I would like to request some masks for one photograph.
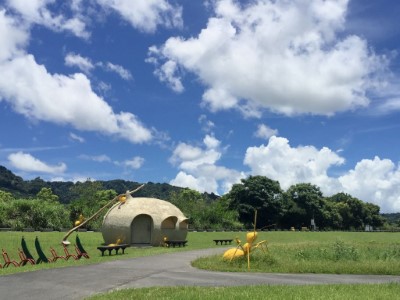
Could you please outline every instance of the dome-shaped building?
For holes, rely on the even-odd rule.
[[[158,246],[162,245],[165,236],[169,240],[185,240],[188,232],[188,220],[178,208],[169,202],[154,198],[132,197],[128,192],[125,204],[118,203],[111,207],[104,217],[102,228],[102,232],[105,244],[115,243],[117,239],[121,239],[123,243],[134,245],[149,245]]]

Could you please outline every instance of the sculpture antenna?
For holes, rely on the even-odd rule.
[[[254,235],[256,231],[256,226],[257,214],[257,210],[255,210],[254,223]]]

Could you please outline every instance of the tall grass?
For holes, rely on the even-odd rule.
[[[324,233],[304,232],[284,233],[272,232],[270,233],[260,233],[259,240],[267,238],[271,241],[268,245],[269,251],[265,254],[257,249],[253,250],[251,256],[251,271],[258,272],[301,273],[373,274],[381,274],[400,275],[400,245],[398,233],[367,233],[361,232],[357,233],[335,232]],[[192,266],[209,270],[228,271],[247,271],[247,259],[237,259],[231,262],[224,261],[221,255],[197,259]]]

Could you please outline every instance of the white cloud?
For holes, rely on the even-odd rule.
[[[215,126],[214,122],[208,120],[207,116],[203,114],[203,115],[200,116],[198,120],[199,122],[202,126],[202,130],[206,132],[210,132]]]
[[[38,159],[27,153],[21,152],[17,152],[9,155],[8,158],[10,164],[14,167],[20,170],[30,172],[37,172],[53,174],[58,174],[66,172],[67,167],[65,163],[61,163],[56,166],[49,165],[43,162]]]
[[[140,169],[144,163],[145,161],[145,159],[141,157],[137,156],[136,156],[131,159],[132,160],[127,160],[123,162],[124,166],[128,167],[132,169]]]
[[[154,74],[161,82],[165,82],[172,90],[178,93],[182,93],[184,89],[179,72],[178,64],[174,61],[170,60],[161,65],[160,66],[159,60],[157,57],[161,54],[159,50],[155,46],[149,47],[149,57],[145,61],[152,64],[156,67]]]
[[[170,181],[170,185],[193,189],[202,193],[205,192],[213,192],[217,191],[218,187],[217,182],[214,180],[210,180],[204,177],[205,176],[200,177],[196,177],[190,174],[185,173],[187,172],[180,171],[174,179]]]
[[[59,124],[68,124],[79,130],[100,132],[106,135],[113,135],[134,143],[149,142],[152,138],[152,132],[142,125],[135,115],[127,112],[114,113],[110,106],[92,90],[89,79],[84,74],[75,74],[68,76],[57,74],[50,74],[43,65],[38,65],[32,55],[19,56],[10,61],[0,62],[0,99],[10,102],[15,111],[32,119],[52,122]]]
[[[91,70],[95,68],[95,67],[99,67],[106,71],[115,73],[119,75],[122,79],[127,80],[132,80],[132,74],[128,70],[123,67],[119,65],[114,64],[110,62],[105,63],[101,62],[93,63],[90,58],[84,57],[78,54],[68,53],[65,58],[65,65],[72,67],[76,67],[86,74],[89,74]]]
[[[18,23],[13,19],[6,16],[5,10],[0,10],[0,61],[6,60],[13,56],[22,53],[21,48],[25,46],[28,41],[29,35],[24,28],[20,27]]]
[[[180,143],[175,149],[170,159],[171,163],[177,166],[180,170],[176,177],[170,181],[170,184],[178,186],[187,187],[203,192],[212,192],[217,194],[221,192],[225,193],[230,189],[233,184],[239,182],[244,176],[244,174],[232,169],[230,169],[217,165],[217,161],[221,158],[222,153],[219,149],[220,141],[210,135],[206,135],[203,141],[204,147],[195,146],[184,143]]]
[[[132,79],[132,75],[128,70],[123,67],[119,65],[114,64],[109,62],[107,62],[104,67],[107,70],[111,72],[113,72],[119,75],[122,79],[126,80],[130,80]]]
[[[310,182],[319,186],[326,192],[331,192],[337,186],[336,181],[327,175],[327,171],[331,166],[344,164],[344,159],[329,149],[325,147],[319,150],[312,146],[300,146],[296,148],[292,148],[286,138],[272,136],[269,140],[268,146],[262,145],[258,147],[249,147],[246,152],[244,164],[249,166],[253,175],[263,175],[280,182],[282,188],[286,189],[292,185],[301,182]]]
[[[123,67],[119,65],[114,64],[110,62],[105,63],[101,62],[93,63],[90,58],[84,57],[78,54],[68,53],[65,58],[65,64],[71,67],[75,66],[76,67],[86,74],[89,74],[91,70],[95,68],[95,67],[99,67],[106,71],[115,73],[119,75],[122,79],[126,80],[130,80],[133,78],[131,73]]]
[[[19,13],[23,17],[25,21],[29,23],[38,24],[46,27],[51,30],[58,31],[69,31],[75,35],[82,38],[88,38],[90,35],[86,29],[86,25],[79,14],[75,15],[71,18],[67,18],[61,14],[56,14],[52,12],[48,9],[48,5],[54,4],[55,0],[31,0],[27,1],[23,0],[7,0],[7,4],[15,11]],[[74,4],[77,4],[76,0]],[[78,7],[75,5],[74,8]]]
[[[277,129],[273,129],[268,126],[264,124],[259,124],[257,130],[254,135],[257,137],[264,139],[268,139],[272,136],[274,136],[278,135],[278,131]]]
[[[221,154],[218,150],[210,148],[204,150],[199,147],[194,146],[184,143],[180,143],[175,149],[172,156],[170,160],[173,164],[178,165],[180,169],[195,171],[199,166],[207,164],[212,165],[221,158]]]
[[[71,139],[77,141],[81,143],[84,143],[85,141],[86,140],[82,137],[76,134],[72,133],[69,134],[71,135],[69,135]]]
[[[104,154],[98,155],[89,155],[83,154],[78,156],[80,159],[89,160],[102,163],[104,162],[108,162],[112,163],[117,166],[122,166],[131,169],[140,169],[143,165],[145,161],[145,159],[139,156],[136,156],[131,159],[126,160],[121,162],[119,161],[112,161],[110,157],[109,156]]]
[[[128,112],[115,113],[107,103],[93,91],[89,79],[83,74],[75,74],[68,76],[60,74],[50,74],[44,66],[38,64],[33,56],[25,53],[21,47],[25,46],[28,35],[20,25],[5,15],[5,11],[0,11],[0,32],[8,32],[4,36],[0,36],[0,42],[6,37],[4,50],[0,50],[0,101],[9,102],[14,111],[34,120],[46,121],[64,125],[67,124],[79,130],[100,132],[106,135],[113,136],[127,140],[133,143],[141,143],[150,141],[153,137],[152,132],[141,123],[136,116]],[[44,5],[48,2],[35,2],[35,5]]]
[[[383,80],[388,61],[385,57],[380,57],[371,52],[365,40],[357,36],[338,37],[337,33],[344,28],[348,0],[332,0],[328,1],[314,0],[273,1],[259,0],[243,6],[237,1],[227,0],[215,0],[214,4],[215,16],[210,18],[206,27],[197,36],[188,38],[176,37],[169,38],[162,46],[149,48],[149,60],[157,66],[156,75],[168,84],[176,91],[181,92],[183,88],[180,68],[196,75],[206,88],[203,97],[203,103],[213,111],[236,108],[247,116],[259,116],[263,108],[276,112],[288,115],[307,113],[326,115],[368,105],[367,92],[374,89],[378,73]]]
[[[400,90],[397,95],[394,97],[390,97],[388,98],[383,102],[381,104],[377,106],[377,109],[372,112],[373,114],[382,115],[390,114],[391,113],[400,111]]]
[[[208,149],[215,149],[219,148],[220,144],[220,141],[213,136],[209,135],[206,135],[204,139],[203,138],[203,142],[207,148]]]
[[[104,154],[100,154],[102,155],[96,155],[92,156],[88,155],[80,155],[79,158],[82,159],[89,160],[97,162],[111,162],[111,158]]]
[[[354,169],[339,178],[344,190],[350,194],[364,200],[375,203],[380,206],[382,211],[387,212],[400,212],[400,166],[394,164],[390,159],[381,159],[377,156],[372,160],[364,159],[357,163]]]
[[[68,66],[73,66],[77,67],[82,71],[85,73],[89,73],[94,67],[94,66],[90,59],[77,54],[72,53],[68,53],[65,58],[65,64]]]
[[[175,6],[164,0],[137,0],[133,1],[129,0],[96,0],[99,4],[106,8],[111,8],[117,12],[134,27],[147,32],[154,32],[159,25],[170,27],[182,27],[182,8],[179,6]]]

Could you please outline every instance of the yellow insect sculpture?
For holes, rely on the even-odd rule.
[[[83,215],[81,213],[79,217],[74,223],[74,226],[78,226],[82,223],[83,223],[85,219]]]
[[[260,248],[265,254],[265,250],[268,250],[266,244],[267,240],[261,241],[253,245],[257,238],[256,225],[257,211],[255,211],[254,226],[254,231],[246,233],[246,242],[243,246],[241,241],[236,237],[235,239],[238,247],[229,249],[223,254],[223,260],[229,260],[230,262],[234,259],[242,258],[247,257],[248,266],[248,270],[250,270],[250,255],[251,251]]]
[[[116,243],[113,243],[107,245],[109,246],[117,246],[121,244],[123,240],[120,238],[119,237],[116,241]]]

